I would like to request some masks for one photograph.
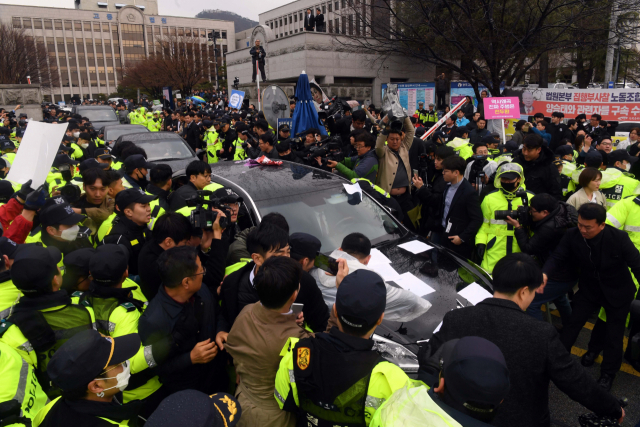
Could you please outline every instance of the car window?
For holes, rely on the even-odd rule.
[[[399,238],[401,234],[394,234],[394,230],[399,233],[400,227],[394,219],[368,196],[364,194],[363,200],[356,204],[350,204],[345,189],[339,190],[335,187],[309,193],[259,201],[257,205],[262,217],[271,212],[278,212],[285,216],[290,228],[290,233],[303,232],[313,235],[321,241],[323,253],[328,253],[340,247],[344,237],[351,233],[358,232],[368,237],[374,244]]]
[[[106,109],[91,109],[83,110],[81,109],[77,111],[81,116],[86,117],[92,122],[111,121],[118,121],[117,117],[114,110],[110,108]]]
[[[134,145],[142,147],[146,152],[148,157],[148,161],[189,159],[194,157],[189,148],[183,140],[179,139],[172,139],[174,140],[148,141],[134,141]]]
[[[130,128],[123,128],[113,129],[107,130],[105,136],[105,140],[113,141],[119,138],[120,136],[130,134],[132,133],[149,132],[149,130],[142,126],[133,126]]]

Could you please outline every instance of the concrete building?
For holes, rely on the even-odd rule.
[[[157,0],[136,0],[132,1],[122,0],[74,0],[75,8],[80,10],[101,11],[115,12],[128,5],[132,5],[142,10],[149,15],[158,15],[158,7]]]
[[[252,65],[249,50],[259,39],[267,54],[265,66],[268,82],[282,86],[289,96],[294,85],[303,70],[320,85],[328,97],[339,96],[380,105],[382,83],[423,82],[433,81],[435,74],[435,66],[416,66],[411,57],[392,56],[383,61],[378,57],[353,52],[343,46],[349,35],[368,37],[370,32],[357,16],[371,17],[373,0],[339,0],[335,1],[299,0],[259,14],[260,25],[254,28],[247,47],[245,36],[240,42],[236,36],[236,50],[227,54],[227,73],[229,83],[237,76],[252,103],[257,99],[257,90],[251,85]],[[314,12],[319,6],[324,16],[326,32],[307,32],[303,30],[305,10],[310,9]],[[376,15],[376,20],[390,18]]]
[[[34,42],[42,45],[46,48],[49,60],[56,64],[60,85],[43,91],[44,100],[53,102],[64,101],[68,102],[73,95],[83,98],[94,98],[99,94],[109,95],[115,92],[122,77],[124,67],[142,59],[155,52],[158,42],[165,36],[197,37],[201,42],[201,60],[207,61],[209,82],[215,80],[213,46],[207,46],[207,34],[214,30],[219,31],[217,60],[219,65],[224,64],[224,53],[236,50],[234,22],[229,21],[163,16],[157,14],[157,0],[134,0],[135,5],[129,5],[111,0],[98,1],[76,0],[77,9],[38,7],[0,4],[0,22],[19,28],[24,28]]]

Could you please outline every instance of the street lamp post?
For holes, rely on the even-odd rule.
[[[214,59],[215,79],[216,91],[219,90],[218,78],[217,55],[217,46],[216,41],[220,36],[220,32],[215,30],[208,33],[208,35],[209,43],[208,41],[209,46],[213,45],[214,49]]]

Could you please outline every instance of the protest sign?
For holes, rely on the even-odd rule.
[[[242,108],[242,104],[245,96],[245,92],[237,90],[233,90],[232,89],[231,94],[229,101],[229,105],[231,108],[238,109]]]
[[[28,125],[19,148],[6,179],[10,181],[22,184],[31,179],[32,181],[31,187],[35,189],[44,183],[57,153],[68,125],[67,123],[61,124],[50,124],[32,121]]]

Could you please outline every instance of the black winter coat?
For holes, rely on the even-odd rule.
[[[516,152],[513,159],[513,163],[519,164],[523,167],[526,189],[536,194],[546,193],[555,197],[558,201],[562,200],[562,191],[560,183],[560,176],[557,168],[553,163],[555,156],[548,147],[543,146],[538,159],[531,161],[526,161],[521,150]]]
[[[552,252],[560,242],[562,238],[568,229],[577,225],[577,212],[574,207],[563,202],[560,202],[558,207],[542,220],[534,223],[531,229],[533,234],[530,238],[528,232],[524,227],[515,229],[515,236],[522,252],[534,256],[542,267],[550,256]],[[563,282],[574,281],[577,277],[569,269],[562,271],[558,271],[551,280]]]
[[[415,193],[415,197],[422,203],[421,215],[422,217],[421,230],[424,234],[430,231],[441,231],[442,228],[438,219],[441,218],[441,207],[443,200],[443,194],[447,188],[447,184],[444,180],[441,170],[435,170],[435,174],[429,178],[429,183],[427,183]]]
[[[614,307],[619,307],[634,299],[636,290],[631,274],[640,279],[640,254],[625,231],[619,230],[606,224],[604,229],[601,233],[600,256],[591,261],[591,249],[577,227],[567,231],[564,236],[543,267],[543,272],[552,277],[569,266],[573,266],[579,270],[579,276],[580,292],[586,292],[597,297],[601,295]]]
[[[450,311],[444,316],[442,327],[430,340],[432,354],[447,341],[468,336],[477,336],[487,339],[499,347],[503,354],[509,371],[510,391],[498,409],[492,425],[502,427],[541,427],[550,425],[549,412],[549,382],[552,381],[562,392],[592,411],[600,415],[609,415],[618,420],[621,414],[620,406],[615,398],[598,385],[594,379],[565,348],[560,341],[558,333],[551,324],[537,320],[524,312],[513,302],[505,299],[489,298],[472,307],[467,307]]]
[[[475,243],[475,236],[483,223],[483,217],[477,192],[466,179],[463,179],[452,200],[445,222],[446,224],[452,223],[448,233],[445,227],[445,238],[442,244],[448,248],[462,256],[469,258]],[[443,195],[437,220],[440,225],[443,217],[445,205],[445,197],[450,188],[446,186]],[[465,242],[460,245],[454,244],[447,238],[451,236],[458,236]]]

